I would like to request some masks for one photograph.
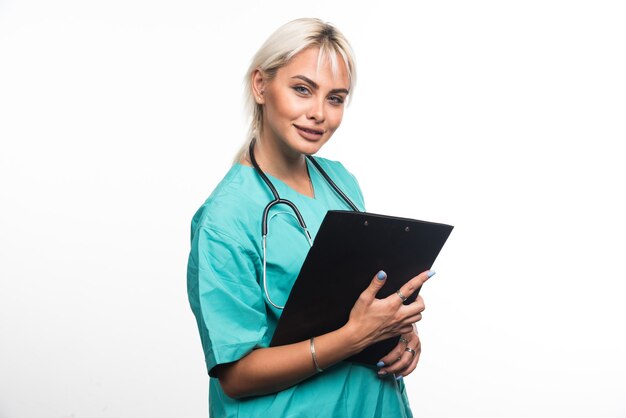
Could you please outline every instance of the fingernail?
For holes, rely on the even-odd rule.
[[[381,367],[385,366],[385,363],[383,361],[379,361],[376,365],[378,366],[376,367]]]
[[[387,372],[383,370],[382,370],[377,373],[379,376],[383,376],[387,375]]]
[[[381,271],[378,272],[377,276],[378,280],[382,280],[386,279],[387,276],[385,272],[381,270]]]
[[[427,274],[428,278],[429,278],[435,275],[436,273],[436,272],[431,270],[431,272],[430,270]]]
[[[395,380],[399,382],[402,381],[403,377],[402,375],[397,375],[399,376],[395,376]]]

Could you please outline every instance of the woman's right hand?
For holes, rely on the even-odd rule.
[[[423,299],[418,298],[412,303],[405,305],[399,295],[394,293],[383,299],[376,299],[377,292],[385,285],[387,277],[386,272],[380,271],[372,280],[368,288],[362,292],[352,309],[346,327],[350,332],[359,351],[376,342],[413,331],[413,324],[421,319],[421,313],[424,309]],[[408,297],[418,290],[429,277],[429,271],[425,271],[407,282],[400,289],[403,296]]]

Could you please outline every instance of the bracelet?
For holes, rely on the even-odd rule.
[[[317,372],[323,372],[323,370],[319,365],[317,359],[314,342],[314,337],[311,337],[310,342],[310,349],[313,362]]]

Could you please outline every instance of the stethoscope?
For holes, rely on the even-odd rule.
[[[249,154],[250,160],[254,168],[272,192],[274,199],[267,204],[264,210],[262,220],[262,238],[263,260],[263,286],[265,295],[269,303],[277,309],[285,308],[273,302],[269,294],[267,285],[266,252],[267,248],[268,218],[269,212],[274,206],[282,204],[286,205],[291,208],[300,226],[304,231],[310,247],[313,244],[312,239],[302,215],[294,203],[286,199],[281,198],[273,184],[261,169],[258,164],[254,156],[254,148],[255,140],[253,139],[250,144],[249,149]],[[350,206],[353,211],[359,212],[358,208],[334,182],[312,156],[307,155],[308,160],[312,163],[325,180],[344,201]]]

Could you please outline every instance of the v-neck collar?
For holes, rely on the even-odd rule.
[[[316,169],[309,160],[308,158],[305,158],[307,166],[307,170],[313,191],[313,197],[308,196],[299,192],[280,179],[265,172],[264,173],[270,180],[274,184],[278,184],[282,185],[281,189],[288,190],[289,193],[302,199],[320,203],[318,191],[320,190],[319,178],[320,176]],[[241,163],[236,164],[250,170],[256,175],[258,174],[253,166],[249,166]],[[263,180],[259,178],[264,185]],[[281,199],[285,197],[281,195]]]

